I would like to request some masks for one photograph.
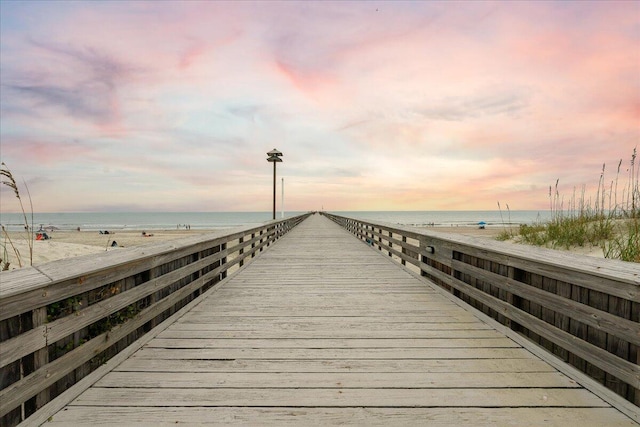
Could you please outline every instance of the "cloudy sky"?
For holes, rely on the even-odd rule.
[[[568,194],[576,187],[597,185],[604,162],[608,181],[614,179],[620,158],[627,164],[635,147],[640,145],[640,1],[489,2],[473,1],[289,2],[0,1],[0,156],[21,184],[27,182],[36,212],[115,211],[270,211],[273,167],[266,160],[266,152],[276,147],[285,154],[278,168],[278,185],[284,176],[287,210],[463,210],[496,209],[498,201],[514,210],[547,208],[549,186],[560,180],[560,190]],[[2,186],[2,211],[15,211],[15,198]]]

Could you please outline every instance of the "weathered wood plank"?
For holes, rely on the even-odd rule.
[[[475,360],[480,359],[519,358],[533,358],[528,351],[520,348],[404,348],[400,349],[388,348],[365,348],[343,349],[339,348],[319,349],[289,348],[285,349],[275,348],[249,348],[237,349],[233,348],[223,349],[208,348],[200,349],[181,349],[155,348],[145,347],[137,352],[133,357],[148,359],[211,359],[215,360],[224,359],[341,359],[349,358],[364,359],[467,359]]]
[[[111,372],[96,383],[94,387],[125,388],[178,388],[182,389],[197,388],[324,388],[421,388],[425,389],[446,388],[579,388],[578,384],[558,372],[537,373],[470,373],[463,375],[448,372],[442,373],[423,372],[399,373],[345,373],[329,375],[325,373],[292,373],[288,372],[270,373],[202,373],[186,374],[182,372],[163,372],[159,373],[139,372]]]
[[[169,426],[184,423],[194,425],[255,425],[268,426],[311,425],[334,426],[349,424],[386,427],[390,425],[427,425],[435,427],[446,427],[463,425],[486,426],[497,426],[516,425],[520,427],[564,427],[574,425],[585,427],[632,427],[638,425],[612,408],[545,408],[541,411],[537,408],[331,408],[299,408],[295,407],[259,408],[248,407],[244,409],[221,407],[103,407],[98,411],[92,406],[71,406],[52,417],[46,426],[72,426],[97,425],[112,426],[115,420],[126,420],[128,425]]]
[[[370,328],[348,329],[333,329],[327,328],[302,331],[298,330],[287,330],[283,329],[278,331],[267,329],[248,328],[247,330],[213,330],[198,328],[187,330],[175,327],[162,333],[162,338],[179,338],[212,339],[220,338],[253,339],[259,338],[268,339],[292,339],[297,338],[320,339],[386,339],[390,337],[398,339],[431,339],[438,338],[449,339],[472,338],[493,338],[503,336],[493,329],[448,329],[444,328],[432,330],[421,329],[417,330],[398,330],[394,331],[374,330]]]
[[[92,387],[72,402],[70,406],[82,405],[101,406],[165,407],[176,406],[196,407],[201,406],[283,406],[306,407],[352,407],[356,406],[377,407],[560,407],[608,407],[610,406],[584,389],[561,389],[547,388],[519,389],[517,393],[508,388],[403,389],[375,388],[353,389],[346,388],[328,389],[307,388],[227,389],[203,388],[198,389],[170,388],[157,389],[137,388],[108,388]]]
[[[468,313],[457,313],[438,311],[420,315],[402,315],[376,316],[372,315],[366,316],[359,315],[353,316],[344,316],[339,314],[334,316],[326,315],[305,316],[299,315],[284,316],[284,315],[273,316],[255,315],[255,312],[248,311],[243,315],[217,315],[213,313],[192,312],[188,319],[184,319],[178,323],[198,323],[205,320],[211,323],[216,324],[233,323],[231,324],[244,323],[254,324],[263,322],[270,323],[280,323],[310,321],[329,325],[334,322],[342,323],[346,321],[369,323],[373,321],[380,324],[399,323],[441,323],[445,322],[462,323],[472,323],[477,322],[477,318]],[[199,322],[191,322],[196,318]]]
[[[520,346],[512,340],[505,337],[495,338],[469,338],[399,339],[395,338],[379,339],[310,339],[306,338],[300,339],[225,339],[195,338],[176,337],[170,339],[157,337],[145,347],[150,348],[277,348],[426,348],[452,348],[456,347],[473,348],[519,348]]]
[[[360,331],[369,337],[376,333],[379,337],[383,332],[387,337],[391,332],[399,334],[398,337],[406,337],[404,334],[414,330],[420,332],[443,330],[487,330],[491,328],[485,324],[479,323],[452,323],[441,322],[437,323],[388,324],[383,326],[375,323],[367,324],[363,323],[358,325],[352,324],[350,329]],[[304,331],[312,333],[315,331],[329,331],[329,338],[333,332],[337,338],[346,334],[353,335],[353,331],[347,330],[342,331],[333,329],[330,325],[300,323],[291,326],[283,325],[256,325],[250,328],[251,331],[260,331],[266,333],[286,332]],[[189,323],[183,322],[178,324],[174,327],[176,331],[198,330],[203,331],[247,331],[247,326],[228,324],[217,325],[212,325],[205,323]]]
[[[501,359],[479,359],[470,364],[468,359],[352,359],[329,360],[325,359],[301,360],[266,359],[208,360],[177,360],[130,358],[114,369],[116,371],[174,372],[318,372],[330,373],[351,372],[364,372],[373,374],[381,372],[428,372],[465,373],[479,372],[502,373],[554,372],[555,369],[538,359],[531,358]]]
[[[335,313],[336,316],[343,315],[346,307],[338,311],[338,307],[321,306],[308,304],[301,306],[289,307],[289,314],[295,317],[299,317],[307,314],[311,317],[326,316]],[[256,307],[224,307],[218,309],[222,316],[252,316],[258,311]],[[410,307],[405,308],[399,307],[394,309],[393,315],[398,316],[430,316],[435,313],[438,317],[442,310],[435,311],[414,309]],[[357,306],[352,308],[353,315],[357,317],[375,317],[375,308],[370,306]],[[266,317],[275,317],[282,316],[283,307],[278,306],[259,307],[259,312]]]

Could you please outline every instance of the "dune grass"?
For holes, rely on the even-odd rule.
[[[30,211],[31,223],[28,218],[20,192],[19,188],[11,172],[3,161],[0,165],[0,175],[2,179],[1,183],[6,186],[12,189],[18,201],[23,217],[26,242],[28,242],[29,253],[28,255],[29,265],[33,265],[34,230],[33,225],[33,206],[32,201],[26,182],[23,183],[28,196]],[[9,269],[10,265],[8,253],[11,251],[15,254],[19,267],[23,267],[23,256],[12,241],[10,236],[3,225],[2,230],[3,240],[0,244],[0,270],[5,271]]]
[[[618,164],[616,175],[610,182],[606,180],[606,166],[603,164],[595,198],[586,198],[584,185],[579,193],[574,189],[572,196],[566,201],[559,191],[559,178],[554,186],[549,186],[549,204],[551,221],[529,225],[525,224],[520,225],[516,233],[506,229],[496,238],[500,240],[514,239],[518,242],[545,247],[568,249],[575,247],[593,246],[602,248],[605,257],[633,262],[640,262],[640,194],[639,175],[640,169],[636,165],[637,152],[634,148],[626,173],[626,182],[621,183],[621,175],[622,159]]]

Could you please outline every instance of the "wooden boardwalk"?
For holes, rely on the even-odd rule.
[[[637,425],[614,408],[513,341],[457,303],[323,217],[313,215],[175,321],[51,418],[46,425],[173,425],[177,424],[306,425],[356,424],[361,425],[532,425],[628,426]]]

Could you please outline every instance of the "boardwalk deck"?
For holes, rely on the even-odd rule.
[[[174,425],[178,423],[263,425],[267,424],[454,425],[547,425],[616,426],[637,425],[617,410],[409,272],[402,269],[325,218],[316,215],[309,218],[149,342],[52,417],[46,425]]]

